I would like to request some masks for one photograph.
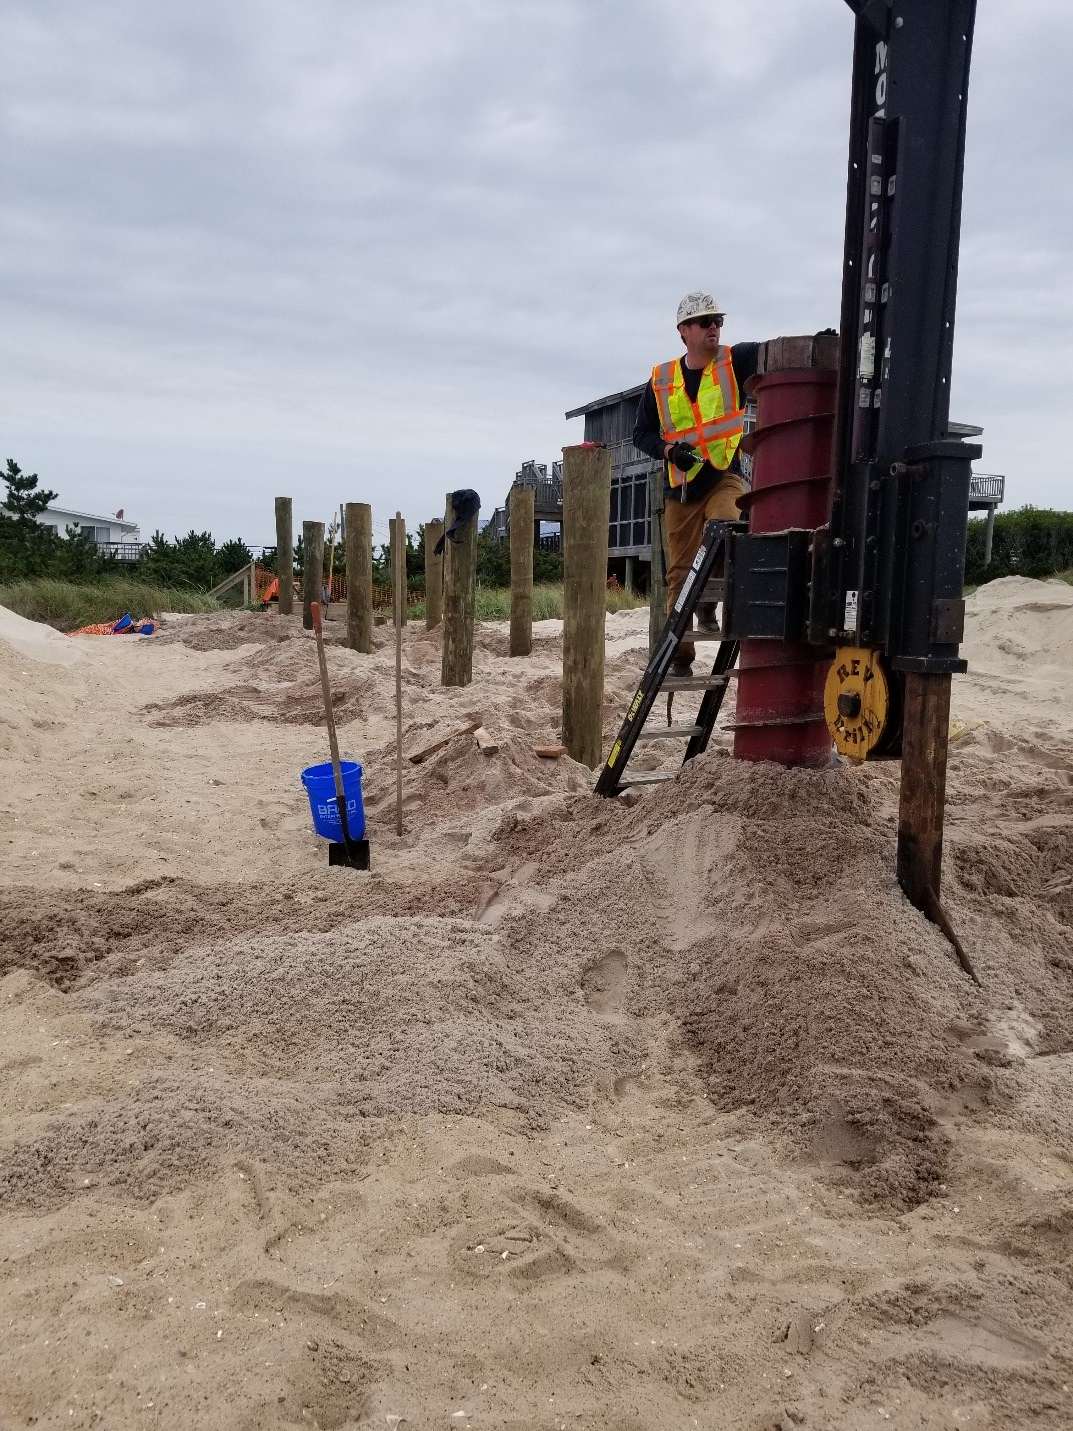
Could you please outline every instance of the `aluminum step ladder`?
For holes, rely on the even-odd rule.
[[[675,779],[677,771],[650,771],[627,777],[626,769],[637,743],[676,737],[687,741],[682,765],[706,750],[730,680],[735,678],[739,643],[726,637],[723,631],[692,630],[694,613],[701,604],[722,602],[725,628],[726,598],[725,579],[714,574],[726,570],[725,558],[732,534],[746,530],[742,522],[709,521],[683,588],[667,620],[595,786],[595,794],[612,797],[626,789]],[[660,692],[699,691],[705,692],[695,720],[645,730],[646,721]],[[676,677],[668,674],[675,655],[682,643],[718,643],[711,672],[705,676]]]

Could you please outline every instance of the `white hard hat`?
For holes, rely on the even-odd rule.
[[[703,316],[720,314],[722,311],[711,293],[702,291],[693,291],[683,297],[678,306],[676,324],[679,325]]]

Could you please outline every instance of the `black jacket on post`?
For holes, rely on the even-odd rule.
[[[664,443],[658,407],[650,378],[638,405],[632,439],[635,446],[651,457],[664,462],[666,487],[671,490],[663,453]],[[743,342],[732,346],[731,351],[733,366],[741,400],[744,406],[746,381],[756,373],[759,343]],[[725,474],[706,462],[698,474],[681,489],[673,489],[677,500],[682,489],[685,493],[683,500],[689,502],[703,500]],[[683,362],[682,367],[686,391],[692,400],[696,399],[703,371],[691,369]],[[735,454],[728,470],[740,474],[739,454]]]

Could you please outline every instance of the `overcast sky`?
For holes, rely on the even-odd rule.
[[[293,494],[296,520],[327,517],[340,500],[371,500],[378,536],[398,504],[411,525],[442,512],[447,489],[476,486],[488,516],[526,457],[549,462],[583,432],[563,411],[643,380],[653,363],[679,352],[673,312],[684,290],[710,286],[728,312],[728,342],[837,324],[853,17],[842,0],[706,0],[686,7],[664,0],[119,0],[6,0],[0,17],[3,313],[2,448],[78,509],[127,512],[146,535],[195,528],[271,543],[274,495]],[[985,425],[983,470],[1006,472],[1008,503],[1071,506],[1066,422],[1072,345],[1069,61],[1073,13],[1063,0],[981,0],[972,73],[952,416]]]

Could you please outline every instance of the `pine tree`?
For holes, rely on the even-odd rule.
[[[25,474],[14,460],[9,458],[3,476],[6,492],[0,507],[0,577],[15,577],[38,574],[46,568],[58,541],[56,533],[36,520],[57,496],[56,492],[38,488],[38,474]]]
[[[45,490],[37,491],[39,479],[37,474],[24,474],[16,461],[8,458],[3,478],[7,490],[2,505],[2,517],[25,523],[37,524],[37,517],[45,511],[58,494],[54,491]]]

